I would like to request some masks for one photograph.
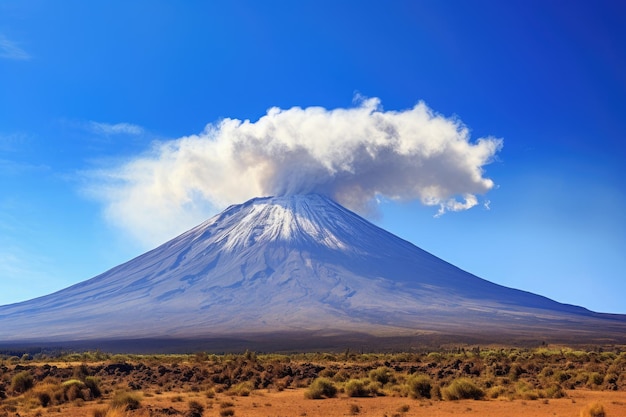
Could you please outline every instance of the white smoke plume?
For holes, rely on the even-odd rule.
[[[377,197],[406,201],[418,199],[425,205],[438,206],[438,215],[451,211],[466,210],[478,204],[477,195],[487,193],[494,185],[493,180],[484,177],[483,167],[492,161],[502,145],[502,140],[489,137],[471,141],[468,129],[457,118],[447,118],[434,112],[422,102],[404,111],[383,111],[378,98],[360,99],[352,108],[327,109],[319,107],[281,109],[272,108],[256,122],[227,119],[207,125],[203,133],[157,144],[147,153],[99,175],[98,195],[105,200],[107,217],[147,244],[159,243],[196,224],[225,206],[261,196],[309,193],[321,193],[358,212],[368,212]]]

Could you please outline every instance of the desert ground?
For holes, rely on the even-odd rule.
[[[4,355],[0,361],[0,416],[91,416],[95,417],[152,416],[310,416],[466,416],[626,416],[626,352],[620,348],[589,350],[579,350],[563,347],[546,347],[537,349],[491,348],[487,349],[461,348],[438,352],[382,354],[318,353],[284,355],[252,353],[216,355],[202,353],[191,355],[109,355],[97,352],[47,357],[43,355]]]
[[[626,415],[626,393],[622,391],[618,392],[602,392],[586,390],[567,391],[567,398],[544,400],[491,400],[428,401],[394,397],[351,398],[344,395],[336,398],[320,400],[309,400],[304,397],[305,389],[291,389],[282,391],[256,392],[246,397],[223,395],[217,395],[211,400],[196,394],[164,394],[142,399],[142,407],[136,410],[105,414],[95,414],[106,407],[97,403],[85,404],[78,406],[72,404],[48,409],[38,409],[27,412],[20,411],[19,416],[65,416],[72,417],[102,415],[137,416],[191,416],[187,401],[195,401],[203,405],[204,411],[201,416],[221,416],[280,417],[301,416],[316,417],[339,416],[390,417],[433,416],[437,417],[456,416],[510,417],[579,416],[581,412],[591,404],[601,403],[606,416],[613,416],[617,417]],[[5,415],[16,415],[19,413],[6,413]]]

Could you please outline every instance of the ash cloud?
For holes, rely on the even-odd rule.
[[[205,219],[210,214],[229,205],[259,196],[315,193],[325,194],[351,209],[364,214],[370,212],[377,196],[400,201],[419,200],[425,205],[438,207],[437,216],[449,211],[466,210],[478,204],[478,197],[494,187],[493,181],[484,175],[484,166],[492,161],[502,146],[502,140],[490,137],[471,140],[468,128],[459,120],[437,114],[422,102],[409,109],[398,111],[384,111],[378,98],[359,99],[353,107],[332,109],[318,107],[281,109],[272,107],[258,121],[226,119],[208,125],[202,133],[155,144],[149,152],[112,169],[98,173],[99,183],[94,191],[105,203],[107,217],[148,245],[160,243]]]

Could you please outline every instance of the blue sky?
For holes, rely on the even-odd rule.
[[[472,145],[480,138],[497,137],[504,144],[482,171],[495,187],[477,195],[480,203],[472,208],[437,216],[438,208],[418,202],[381,199],[375,223],[454,264],[485,279],[598,311],[626,313],[626,183],[624,179],[626,116],[626,6],[616,1],[394,1],[390,2],[168,1],[68,1],[56,2],[7,0],[0,3],[0,298],[0,305],[43,295],[94,276],[151,248],[151,244],[132,233],[132,216],[125,224],[111,209],[117,185],[126,199],[134,189],[106,179],[135,163],[155,159],[155,146],[200,133],[228,118],[255,122],[273,108],[354,109],[361,97],[379,98],[381,112],[404,112],[422,101],[436,114],[468,127]],[[193,192],[180,213],[188,213],[180,224],[193,224],[216,213],[217,207]],[[150,202],[134,211],[139,221],[164,208]],[[168,221],[154,221],[155,230]]]

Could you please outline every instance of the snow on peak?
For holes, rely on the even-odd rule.
[[[229,251],[246,248],[256,243],[285,242],[292,244],[304,243],[322,245],[332,249],[349,250],[349,245],[339,231],[348,227],[346,213],[353,214],[342,208],[326,197],[316,194],[275,197],[256,198],[241,205],[231,207],[222,214],[211,219],[205,227],[209,228],[219,223],[221,228],[211,233],[214,241]]]

